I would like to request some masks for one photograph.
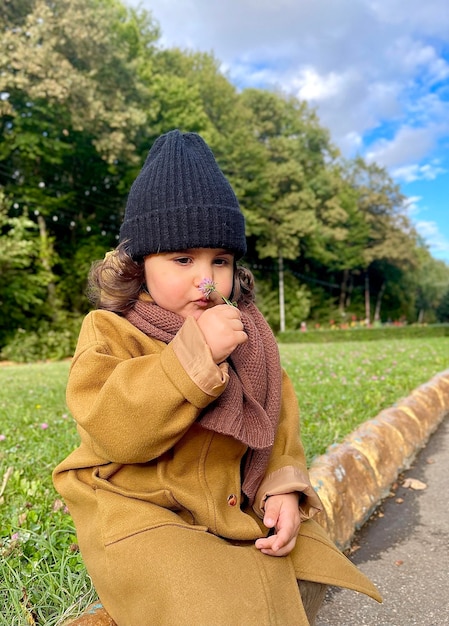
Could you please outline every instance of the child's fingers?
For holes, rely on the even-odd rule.
[[[267,528],[271,528],[275,526],[279,518],[280,511],[281,505],[281,501],[277,498],[271,498],[266,499],[265,506],[265,511],[263,520],[264,524]]]
[[[296,539],[296,534],[294,530],[293,524],[284,524],[283,526],[278,528],[276,534],[273,536],[275,540],[271,547],[274,552],[277,552],[281,549],[289,545],[292,539]]]
[[[226,359],[235,349],[239,345],[247,341],[248,337],[243,328],[240,311],[234,307],[227,305],[218,305],[210,309],[208,309],[198,318],[197,322],[211,350],[212,356],[216,363],[220,363]]]
[[[273,525],[270,530],[267,537],[256,540],[256,547],[262,550],[262,551],[269,550],[276,553],[291,541],[293,534],[293,525],[284,524],[278,528]]]
[[[293,506],[294,501],[284,497],[275,496],[267,499],[265,503],[264,525],[271,529],[269,536],[256,541],[256,545],[263,553],[275,556],[282,556],[289,553],[294,547],[299,529],[299,515],[297,515],[297,505]]]
[[[260,539],[256,540],[255,546],[263,553],[270,556],[284,556],[290,553],[294,547],[296,543],[296,536],[292,537],[286,542],[282,541],[280,544],[278,535],[273,535],[273,536]]]

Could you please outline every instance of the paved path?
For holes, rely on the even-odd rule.
[[[449,626],[449,418],[446,418],[416,459],[412,467],[402,476],[394,496],[388,498],[355,539],[356,545],[362,546],[350,556],[354,563],[374,581],[384,598],[383,604],[379,604],[363,595],[350,591],[333,588],[328,592],[325,602],[316,621],[316,626]],[[402,486],[403,479],[415,478],[428,486],[422,490],[415,490]]]

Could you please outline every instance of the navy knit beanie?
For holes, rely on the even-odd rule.
[[[219,168],[212,152],[203,139],[197,133],[183,133],[178,130],[173,130],[159,137],[152,146],[142,169],[131,187],[127,202],[124,220],[120,230],[120,242],[125,242],[125,248],[133,259],[139,259],[149,254],[197,248],[223,248],[233,251],[238,259],[246,253],[245,222],[236,197],[231,186]]]

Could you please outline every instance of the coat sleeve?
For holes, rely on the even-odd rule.
[[[307,468],[304,450],[300,437],[299,414],[298,403],[295,391],[290,380],[284,370],[283,376],[281,414],[272,452],[265,477],[258,489],[253,505],[253,509],[259,517],[263,517],[265,501],[269,496],[295,492],[300,492],[299,506],[302,520],[311,518],[323,508],[320,499],[311,485]]]
[[[85,318],[72,364],[67,387],[67,404],[78,425],[81,437],[98,457],[117,463],[143,463],[155,459],[171,448],[186,432],[199,416],[203,409],[224,391],[228,379],[226,371],[218,367],[208,355],[198,327],[193,319],[185,323],[173,341],[167,345],[146,336],[124,319],[112,313],[96,310]],[[198,359],[193,359],[195,365],[185,367],[176,354],[176,347],[185,354],[184,339],[187,347],[192,347],[192,332],[196,337],[202,368],[198,368]]]

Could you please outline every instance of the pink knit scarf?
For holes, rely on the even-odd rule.
[[[199,422],[204,428],[223,434],[231,436],[248,446],[242,489],[252,504],[258,488],[265,474],[273,444],[280,413],[281,399],[281,370],[278,347],[271,330],[261,313],[253,303],[240,304],[241,318],[249,340],[236,348],[229,359],[229,381],[225,391],[200,415]],[[136,327],[147,335],[168,344],[172,340],[183,324],[184,319],[176,314],[166,310],[151,302],[139,300],[125,316]]]

